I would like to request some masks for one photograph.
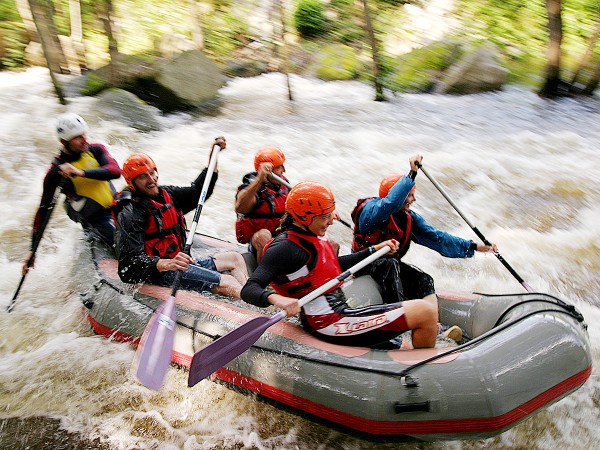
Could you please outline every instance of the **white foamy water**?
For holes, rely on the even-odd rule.
[[[91,124],[90,140],[106,143],[120,164],[130,152],[146,151],[157,160],[162,184],[189,184],[208,163],[208,152],[215,136],[226,135],[229,146],[219,159],[220,176],[214,196],[205,203],[198,231],[234,240],[233,197],[242,176],[252,169],[253,153],[262,146],[279,146],[285,151],[290,181],[310,180],[323,182],[334,190],[341,215],[346,221],[358,197],[375,196],[380,178],[391,172],[407,172],[409,155],[422,152],[426,169],[442,185],[464,214],[491,240],[520,275],[534,288],[575,302],[588,322],[595,366],[600,362],[599,240],[600,106],[597,100],[545,101],[522,89],[508,88],[506,92],[464,97],[402,95],[383,103],[374,102],[372,89],[358,82],[328,83],[292,77],[295,103],[288,104],[284,77],[276,74],[234,81],[222,90],[224,106],[219,116],[195,118],[186,114],[163,118],[164,132],[144,134],[119,124],[99,120],[93,110],[94,99],[77,97],[66,109],[55,101],[46,71],[39,69],[20,74],[0,73],[0,178],[2,185],[0,235],[0,419],[39,416],[59,420],[63,430],[78,433],[84,442],[100,443],[111,449],[210,449],[214,448],[303,449],[415,448],[414,444],[373,444],[324,427],[205,380],[188,390],[185,371],[171,369],[164,389],[157,393],[142,387],[129,372],[133,349],[93,335],[83,316],[78,291],[86,289],[69,283],[74,251],[81,242],[78,228],[58,206],[39,250],[35,269],[29,274],[12,314],[4,312],[20,279],[20,267],[29,247],[31,222],[40,197],[42,179],[57,145],[52,129],[54,116],[66,110],[80,113]],[[596,366],[590,379],[579,391],[499,437],[483,441],[424,444],[419,448],[435,449],[508,448],[592,448],[599,438],[600,381]],[[406,258],[434,276],[438,289],[495,293],[520,292],[524,290],[492,254],[466,260],[450,260],[415,245]],[[438,227],[466,238],[475,235],[422,173],[417,177],[416,209]],[[348,252],[351,236],[344,226],[337,224],[330,228],[330,236],[342,244],[342,252]]]

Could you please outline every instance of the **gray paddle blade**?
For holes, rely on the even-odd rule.
[[[159,390],[162,386],[171,362],[171,357],[175,335],[175,296],[170,296],[155,312],[149,322],[145,330],[136,354],[134,365],[137,365],[136,374],[139,381],[147,387],[154,390]]]
[[[191,387],[231,361],[251,347],[260,337],[266,329],[283,318],[283,316],[278,314],[271,317],[265,316],[258,317],[248,322],[234,330],[222,336],[218,339],[194,354],[190,368],[188,380],[188,387]]]

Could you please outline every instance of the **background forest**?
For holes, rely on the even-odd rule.
[[[593,94],[600,77],[600,56],[597,50],[597,42],[600,31],[600,0],[538,0],[527,2],[509,0],[314,0],[1,0],[0,5],[0,69],[21,69],[36,60],[34,54],[39,53],[39,27],[55,29],[66,55],[77,54],[78,65],[59,62],[51,71],[66,73],[98,67],[108,63],[118,55],[158,55],[166,45],[172,51],[199,48],[231,76],[243,74],[237,61],[251,61],[257,73],[273,70],[303,73],[311,56],[328,45],[341,44],[355,51],[360,60],[375,62],[368,65],[355,65],[339,56],[334,64],[347,64],[348,78],[372,79],[395,91],[407,91],[393,76],[406,62],[401,55],[426,47],[436,40],[460,39],[471,42],[490,41],[501,50],[503,66],[509,69],[510,81],[532,85],[548,96],[577,93]],[[434,69],[443,64],[444,54],[423,53],[424,64]],[[443,21],[427,22],[430,12],[443,11]]]

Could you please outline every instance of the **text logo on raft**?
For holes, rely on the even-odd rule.
[[[387,323],[387,319],[385,315],[381,315],[379,316],[370,318],[367,320],[356,322],[339,322],[334,324],[337,329],[335,334],[337,335],[350,334],[355,333],[362,332],[369,329],[379,327]]]

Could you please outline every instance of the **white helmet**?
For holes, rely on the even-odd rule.
[[[56,129],[59,140],[69,141],[74,138],[85,134],[88,130],[88,126],[84,119],[78,115],[73,113],[65,113],[57,118]]]

